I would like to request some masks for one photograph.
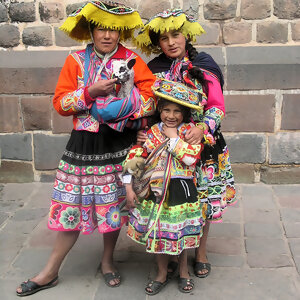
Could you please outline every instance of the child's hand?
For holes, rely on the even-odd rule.
[[[141,145],[146,141],[147,137],[146,130],[147,132],[148,127],[146,126],[145,130],[139,130],[137,133],[137,144]]]
[[[201,143],[204,134],[203,133],[203,129],[198,127],[194,127],[192,128],[191,128],[186,132],[184,140],[186,142],[189,144],[193,145],[197,145]]]
[[[168,127],[164,124],[162,128],[162,132],[166,137],[171,138],[176,138],[178,137],[177,128],[173,127]]]
[[[137,203],[139,203],[138,197],[136,195],[131,185],[132,184],[126,184],[126,208],[129,209],[135,208]]]

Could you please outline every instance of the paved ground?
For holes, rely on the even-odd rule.
[[[273,185],[254,184],[250,185],[238,185],[238,193],[239,203],[234,207],[230,207],[225,214],[224,223],[212,225],[208,243],[208,257],[213,266],[211,275],[205,279],[194,278],[197,286],[191,295],[182,294],[178,291],[175,279],[154,299],[171,299],[177,297],[184,299],[233,300],[238,299],[249,300],[300,299],[300,185]],[[22,281],[37,273],[43,266],[50,252],[55,233],[47,229],[46,223],[52,184],[39,183],[29,184],[8,184],[0,185],[0,300],[20,299],[15,294],[15,288]],[[122,285],[114,290],[106,287],[101,276],[97,271],[102,251],[101,236],[95,233],[90,236],[81,236],[63,264],[60,274],[60,282],[57,287],[40,292],[26,299],[35,299],[110,300],[127,299],[131,300],[150,299],[144,293],[144,286],[150,276],[154,276],[155,272],[153,256],[146,254],[143,247],[137,245],[127,238],[123,230],[118,242],[116,254],[117,264],[123,279]],[[192,264],[192,250],[189,255]]]

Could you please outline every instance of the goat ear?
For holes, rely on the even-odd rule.
[[[132,60],[128,61],[127,66],[129,69],[133,69],[132,68],[135,64],[136,63],[136,59],[134,58],[135,59],[130,59]]]

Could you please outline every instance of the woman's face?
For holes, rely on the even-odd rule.
[[[93,34],[94,44],[96,48],[96,50],[102,54],[106,54],[112,52],[115,48],[117,45],[119,41],[119,35],[120,37],[119,31],[112,30],[106,29],[99,27],[95,28],[94,27]]]
[[[160,117],[162,122],[168,127],[173,128],[177,128],[183,121],[183,114],[180,108],[180,106],[174,103],[167,103],[161,108],[160,113]]]
[[[183,58],[186,52],[185,46],[186,44],[186,40],[184,36],[180,31],[172,30],[171,31],[162,33],[159,38],[159,47],[160,45],[162,51],[169,57],[174,59],[179,58],[179,59]]]

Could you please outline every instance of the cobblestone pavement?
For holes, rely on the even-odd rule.
[[[287,185],[239,184],[238,189],[238,205],[228,208],[224,216],[224,223],[212,224],[208,242],[208,257],[212,265],[212,271],[209,277],[202,279],[193,276],[196,285],[192,294],[186,295],[179,292],[174,278],[155,299],[171,299],[177,297],[181,299],[235,300],[278,299],[300,299],[300,185]],[[50,252],[56,233],[47,229],[47,216],[52,184],[44,183],[31,183],[29,184],[0,184],[0,300],[20,299],[15,294],[15,289],[20,282],[36,274],[43,266]],[[116,264],[122,276],[122,286],[114,289],[108,288],[97,270],[102,252],[102,238],[97,232],[90,236],[81,236],[65,260],[60,273],[60,283],[54,288],[42,291],[26,299],[55,299],[90,300],[147,299],[151,298],[144,293],[144,287],[149,278],[153,277],[155,273],[154,256],[145,253],[144,248],[128,239],[123,228],[116,250]],[[189,251],[190,267],[192,264],[193,252]]]

